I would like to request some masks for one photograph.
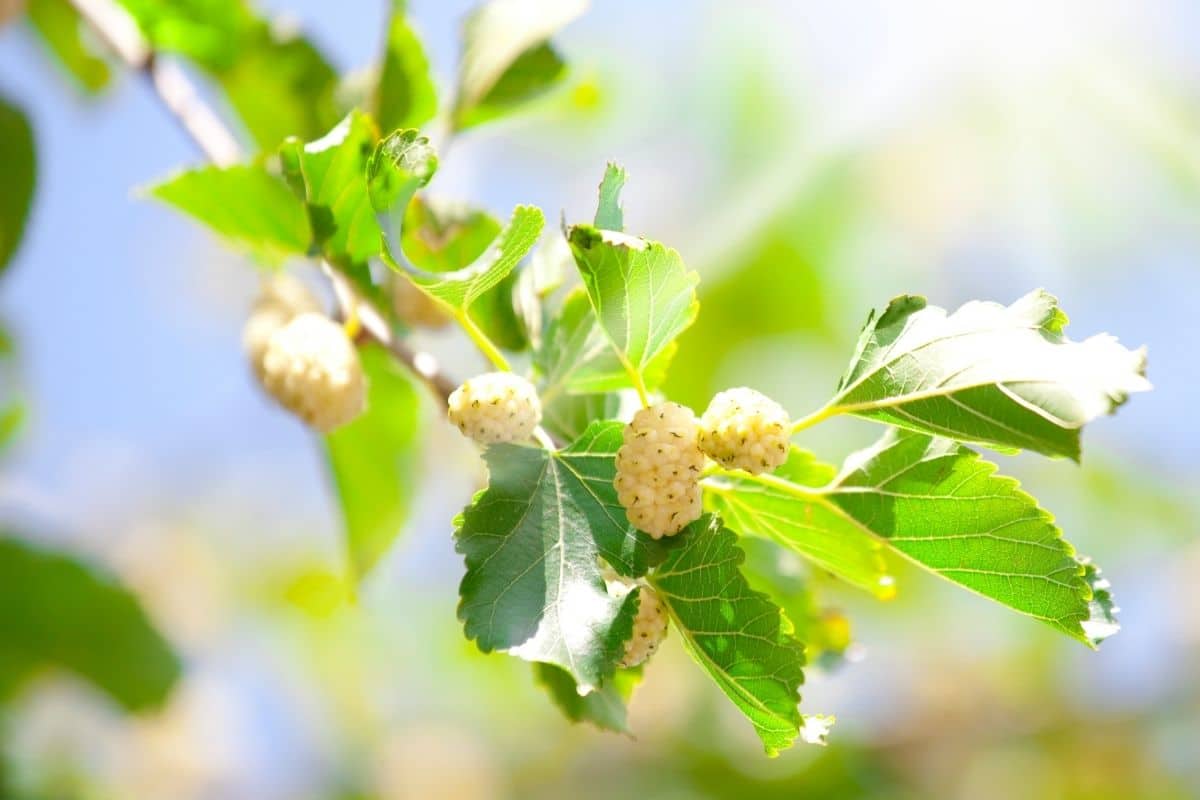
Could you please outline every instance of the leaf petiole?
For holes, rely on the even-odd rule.
[[[489,361],[500,371],[511,372],[511,367],[507,360],[496,346],[481,329],[477,326],[465,310],[453,310],[452,313],[455,319]]]
[[[845,411],[844,407],[831,403],[804,417],[793,422],[790,432],[793,435],[816,425]]]

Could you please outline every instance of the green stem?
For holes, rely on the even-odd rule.
[[[794,434],[816,425],[826,420],[844,412],[845,408],[831,403],[804,417],[794,422],[789,433]]]
[[[511,367],[501,352],[480,328],[470,318],[465,310],[454,311],[455,319],[481,351],[498,370],[510,373]]]
[[[638,395],[643,408],[648,408],[650,405],[649,398],[642,374],[629,362],[624,353],[614,347],[620,361]]]

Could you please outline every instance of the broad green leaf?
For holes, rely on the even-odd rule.
[[[364,576],[388,550],[409,515],[414,489],[419,473],[421,411],[420,390],[412,376],[397,364],[386,350],[377,346],[367,346],[359,352],[368,381],[367,411],[357,419],[326,437],[327,456],[343,514],[349,559],[356,575]]]
[[[805,660],[804,646],[792,636],[791,626],[778,608],[766,596],[751,589],[739,568],[745,557],[733,532],[723,527],[719,517],[708,513],[681,533],[682,547],[672,550],[650,579],[666,606],[686,649],[753,725],[771,757],[792,745],[804,723],[798,708]]]
[[[491,481],[456,520],[456,547],[465,557],[467,570],[460,587],[459,615],[467,635],[484,651],[505,650],[524,659],[555,664],[569,671],[582,688],[595,689],[612,673],[625,641],[631,636],[636,592],[618,600],[608,594],[601,573],[601,558],[622,575],[639,576],[661,556],[661,546],[629,525],[613,486],[615,455],[622,439],[620,423],[596,423],[567,449],[555,453],[522,445],[496,445],[484,451]]]
[[[248,40],[256,37],[266,23],[256,18],[243,0],[119,0],[120,4],[128,11],[144,35],[157,51],[174,53],[192,60],[199,66],[210,71],[220,71],[233,65]]]
[[[405,0],[393,0],[391,14],[382,66],[375,92],[373,104],[381,129],[388,132],[402,128],[419,128],[433,118],[437,110],[436,90],[425,51],[419,38],[408,22]]]
[[[0,164],[3,164],[3,187],[0,191],[0,275],[4,272],[6,266],[15,253],[22,237],[32,202],[36,177],[36,159],[33,132],[23,112],[0,96]]]
[[[45,667],[68,669],[102,690],[127,709],[140,710],[162,705],[182,670],[178,658],[147,617],[135,596],[115,582],[70,556],[22,542],[6,531],[0,531],[0,644],[0,685],[12,690],[34,670]]]
[[[642,676],[642,669],[619,669],[598,688],[585,695],[580,695],[577,684],[568,671],[552,664],[536,663],[534,667],[535,680],[547,690],[555,703],[572,722],[586,721],[603,730],[628,733],[626,705]]]
[[[599,188],[599,196],[598,207],[594,222],[596,228],[621,232],[624,226],[623,208],[620,202],[620,193],[627,179],[627,173],[625,169],[614,162],[609,162]]]
[[[285,172],[295,187],[302,187],[315,240],[325,258],[345,270],[363,264],[380,252],[380,232],[368,193],[367,168],[376,144],[377,132],[371,119],[361,112],[353,111],[323,137],[307,144],[290,138],[279,151]]]
[[[540,209],[532,206],[517,206],[508,225],[503,229],[483,255],[464,268],[446,273],[428,272],[404,262],[391,261],[391,266],[401,268],[417,287],[455,311],[465,311],[477,300],[504,280],[537,242],[544,224],[544,218]]]
[[[543,398],[547,403],[563,394],[591,394],[611,392],[633,387],[628,373],[609,339],[601,328],[586,291],[578,287],[567,295],[557,316],[547,327],[543,346],[535,356],[535,363],[543,377]],[[642,379],[646,388],[653,390],[663,382],[677,347],[672,341],[643,370]]]
[[[1092,647],[1116,629],[1107,600],[1095,597],[1084,568],[1052,519],[1013,479],[996,474],[996,465],[981,459],[977,453],[949,440],[894,428],[873,447],[851,456],[839,478],[828,488],[828,502],[856,524],[918,564],[977,593],[1047,623]]]
[[[298,199],[285,182],[259,165],[224,167],[213,166],[182,172],[151,188],[149,193],[191,216],[234,244],[244,247],[269,263],[276,263],[290,256],[303,255],[309,251],[313,238],[304,203]]]
[[[1067,320],[1054,297],[1038,289],[1007,307],[987,302],[969,302],[951,315],[939,308],[926,306],[924,298],[909,296],[896,297],[880,317],[870,316],[852,361],[830,406],[832,412],[851,413],[900,427],[1004,449],[1029,449],[1048,455],[1080,459],[1080,428],[1092,419],[1115,410],[1132,392],[1147,391],[1144,351],[1129,351],[1109,335],[1097,335],[1078,343],[1068,340],[1063,333]]]
[[[886,599],[895,596],[895,582],[883,557],[882,546],[878,539],[829,503],[820,488],[829,482],[837,470],[815,460],[811,453],[793,447],[788,460],[775,474],[751,475],[739,472],[706,478],[704,484],[706,506],[720,513],[730,526],[742,533],[770,538],[844,581]]]
[[[620,397],[612,392],[607,394],[595,394],[573,395],[560,394],[548,400],[543,400],[542,427],[552,435],[562,441],[574,441],[592,422],[616,418],[621,406]]]
[[[579,224],[571,229],[568,237],[586,289],[600,326],[611,342],[627,371],[641,375],[674,344],[675,338],[692,323],[698,311],[695,288],[699,276],[688,271],[677,252],[660,244]]]
[[[259,147],[265,149],[274,148],[289,136],[311,141],[320,136],[338,122],[339,116],[334,98],[339,76],[326,59],[308,39],[295,35],[279,35],[268,25],[256,26],[256,33],[248,37],[229,66],[213,73],[234,109]]]
[[[43,42],[62,66],[86,92],[97,92],[107,86],[110,76],[110,71],[107,63],[92,52],[81,36],[82,19],[69,0],[27,0],[27,11],[29,20]]]
[[[469,15],[463,28],[463,52],[460,64],[457,95],[453,116],[455,128],[460,130],[507,112],[547,90],[562,74],[564,67],[562,60],[548,43],[551,36],[582,13],[587,8],[587,0],[487,0]]]

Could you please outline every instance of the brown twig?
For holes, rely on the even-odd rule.
[[[208,160],[220,166],[227,166],[241,160],[242,152],[236,137],[202,98],[190,78],[176,64],[161,60],[125,9],[112,0],[69,0],[101,40],[105,42],[126,65],[146,78],[159,100]],[[386,347],[399,360],[405,364],[445,401],[457,385],[443,373],[432,355],[414,350],[394,336],[384,317],[369,303],[355,294],[337,272],[326,267],[325,271],[333,283],[336,296],[346,315],[354,308],[366,335]]]

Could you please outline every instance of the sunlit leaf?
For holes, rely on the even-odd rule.
[[[257,19],[243,0],[119,0],[120,4],[128,11],[149,42],[159,51],[178,54],[190,59],[207,70],[218,71],[233,66],[247,40],[256,36],[265,23]]]
[[[778,608],[764,595],[752,590],[739,570],[744,557],[733,532],[722,526],[719,516],[708,514],[690,525],[681,535],[682,546],[672,551],[650,578],[665,604],[687,650],[754,726],[769,756],[791,746],[804,723],[798,708],[805,658],[803,645],[792,636],[791,627]]]
[[[110,70],[107,63],[91,51],[81,36],[82,19],[69,0],[26,0],[28,18],[43,42],[60,64],[85,91],[96,92],[104,88],[109,82]]]
[[[1145,352],[1125,349],[1110,335],[1097,335],[1078,343],[1068,340],[1063,333],[1067,320],[1054,297],[1040,290],[1032,292],[1008,307],[986,302],[970,302],[952,314],[935,307],[926,307],[924,298],[909,296],[895,298],[882,315],[869,317],[850,367],[838,386],[831,408],[909,429],[1005,449],[1028,449],[1053,456],[1065,456],[1078,460],[1082,425],[1121,406],[1129,394],[1150,389],[1145,377]]]
[[[14,688],[34,670],[45,667],[63,668],[85,679],[131,711],[161,706],[182,671],[179,659],[148,619],[136,597],[112,579],[71,557],[20,541],[8,531],[0,532],[0,673],[0,687]]]
[[[374,109],[381,128],[385,133],[402,128],[419,128],[433,118],[437,110],[436,90],[425,50],[418,36],[408,22],[405,0],[393,0],[382,66],[374,96]]]
[[[3,271],[15,253],[23,235],[31,207],[36,177],[36,161],[33,131],[23,112],[0,96],[0,164],[3,164],[3,187],[0,191],[0,275]]]
[[[599,200],[594,222],[596,228],[607,230],[622,231],[624,226],[623,210],[620,200],[620,193],[627,179],[627,174],[624,168],[613,162],[609,162],[599,188]]]
[[[359,417],[326,437],[326,450],[344,521],[347,551],[356,576],[365,575],[388,550],[408,517],[419,473],[421,413],[420,390],[413,376],[395,362],[386,350],[378,346],[368,346],[359,351],[368,381],[367,411]]]
[[[621,442],[620,423],[595,423],[571,446],[555,454],[529,445],[496,445],[485,450],[490,482],[456,521],[456,545],[468,568],[460,587],[459,617],[464,621],[466,635],[484,651],[505,650],[524,659],[555,664],[565,668],[584,689],[596,688],[611,674],[631,632],[637,592],[618,598],[608,595],[601,573],[601,557],[622,575],[639,576],[662,554],[659,544],[630,526],[613,488],[615,453]]]

